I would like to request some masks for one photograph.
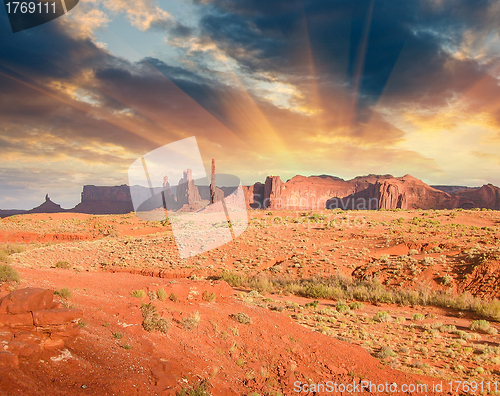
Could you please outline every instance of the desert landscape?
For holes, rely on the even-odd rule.
[[[500,0],[328,0],[49,0],[6,1],[0,20],[0,396],[269,396],[314,395],[500,395]]]
[[[413,384],[413,394],[419,394],[417,385],[428,386],[426,394],[494,393],[500,369],[500,340],[498,334],[500,315],[500,286],[500,212],[488,209],[391,209],[373,210],[249,210],[249,228],[229,244],[187,259],[180,259],[169,222],[153,222],[138,219],[134,213],[119,215],[94,215],[71,213],[34,213],[5,217],[0,223],[2,297],[6,300],[12,291],[33,288],[54,291],[54,310],[70,311],[71,328],[27,330],[27,324],[12,322],[12,315],[0,313],[2,343],[0,392],[6,395],[81,394],[104,395],[296,395],[297,384],[318,384],[333,381],[342,384],[369,382],[375,384]],[[371,393],[391,394],[400,393],[386,388]],[[440,382],[444,389],[431,390]],[[46,336],[28,337],[29,332]]]

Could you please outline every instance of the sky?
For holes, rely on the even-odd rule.
[[[500,0],[326,0],[83,0],[65,16],[26,31],[11,33],[6,11],[0,9],[0,209],[29,209],[42,203],[46,193],[66,209],[78,204],[83,185],[126,185],[128,168],[136,159],[164,145],[195,135],[207,171],[215,157],[218,172],[237,175],[245,185],[264,180],[267,175],[279,175],[284,181],[296,175],[333,175],[347,179],[368,174],[412,175],[429,184],[480,186],[487,183],[500,184]]]

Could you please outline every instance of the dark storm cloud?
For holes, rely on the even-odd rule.
[[[144,135],[140,136],[132,129],[134,120],[143,129],[159,130],[152,121],[127,106],[127,98],[116,95],[113,89],[96,85],[90,76],[97,70],[107,70],[109,78],[114,72],[114,83],[119,84],[126,80],[137,67],[122,59],[115,57],[95,45],[91,40],[74,37],[62,24],[55,22],[15,34],[10,31],[5,13],[0,13],[0,109],[1,127],[0,132],[4,139],[0,148],[3,153],[15,151],[29,158],[44,155],[48,157],[64,154],[74,158],[108,164],[113,163],[124,165],[121,157],[100,153],[101,145],[112,144],[134,151],[146,151],[157,146]],[[134,116],[133,120],[122,121],[114,115],[122,111]],[[78,143],[86,147],[81,149],[75,148]],[[72,93],[61,87],[68,86]],[[164,93],[157,91],[159,98]],[[74,93],[80,97],[75,100]],[[95,104],[102,109],[96,110]],[[129,97],[135,93],[129,92]]]
[[[193,34],[193,30],[191,28],[184,25],[180,23],[174,22],[176,23],[169,23],[171,24],[167,27],[167,31],[173,36],[178,37],[187,37]],[[155,28],[155,23],[153,23],[151,28]]]
[[[62,27],[61,23],[53,22],[38,27],[14,34],[10,31],[8,19],[5,13],[0,13],[0,58],[2,67],[10,69],[11,72],[29,76],[33,78],[41,77],[62,78],[69,78],[75,71],[109,59],[109,55],[97,49],[90,39],[74,39]]]
[[[126,99],[126,106],[134,109],[141,114],[148,112],[167,115],[171,117],[171,121],[180,121],[184,117],[189,121],[189,111],[197,111],[187,103],[191,99],[212,112],[220,114],[215,104],[215,99],[218,91],[223,87],[215,81],[210,80],[206,83],[201,77],[190,71],[177,67],[171,66],[155,58],[146,58],[137,64],[137,68],[131,69],[111,67],[95,68],[95,77],[99,82],[104,91],[110,96]],[[186,95],[179,95],[182,91]],[[135,73],[130,70],[136,69]]]
[[[443,51],[443,46],[457,46],[465,29],[484,29],[499,22],[491,13],[490,6],[495,2],[469,0],[436,2],[430,1],[411,1],[399,2],[390,0],[328,1],[313,0],[309,1],[293,0],[265,2],[257,0],[244,1],[214,0],[209,2],[211,11],[201,21],[202,31],[250,70],[279,71],[300,79],[308,68],[309,59],[306,55],[309,44],[317,74],[324,83],[339,79],[353,89],[358,87],[361,101],[372,103],[379,98],[401,56],[408,60],[398,67],[398,84],[397,95],[423,95],[434,82],[426,77],[430,75],[437,79],[445,78],[448,84],[442,95],[448,94],[454,89],[461,90],[460,81],[449,78],[447,64],[451,56]],[[475,65],[469,64],[456,64],[456,73],[462,77],[463,72],[467,73],[469,81],[485,73]]]

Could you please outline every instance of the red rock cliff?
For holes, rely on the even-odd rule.
[[[490,184],[479,188],[471,188],[450,193],[436,189],[409,175],[401,177],[394,177],[390,175],[371,175],[359,177],[346,181],[336,177],[323,175],[306,177],[302,176],[296,176],[285,183],[277,176],[271,176],[266,179],[265,185],[258,183],[244,189],[248,207],[255,208],[308,210],[329,208],[356,209],[437,209],[468,208],[479,207],[500,210],[500,189]]]

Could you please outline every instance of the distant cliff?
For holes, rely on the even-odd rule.
[[[279,176],[268,176],[263,184],[258,182],[252,185],[243,187],[247,208],[258,209],[315,210],[340,208],[346,210],[411,209],[424,209],[483,208],[500,210],[500,189],[491,184],[476,188],[457,186],[438,186],[432,187],[409,175],[397,178],[390,175],[370,175],[347,180],[327,175],[305,177],[298,175],[284,183]],[[0,217],[26,213],[43,213],[70,212],[93,214],[125,214],[134,211],[131,196],[138,202],[147,202],[143,210],[149,210],[162,204],[160,192],[166,187],[168,192],[166,196],[170,208],[177,210],[195,210],[205,206],[210,199],[210,191],[208,186],[197,186],[191,181],[181,184],[179,188],[169,186],[166,180],[164,187],[153,188],[154,197],[152,198],[150,189],[142,186],[101,186],[87,185],[83,187],[80,203],[73,208],[66,210],[54,203],[47,197],[43,204],[29,211],[0,211]],[[222,190],[217,188],[215,194],[218,198],[229,195],[234,189],[223,186]]]
[[[257,183],[245,189],[247,204],[250,208],[275,209],[299,209],[304,210],[334,208],[365,210],[386,209],[423,209],[484,208],[500,210],[500,189],[490,184],[477,188],[451,188],[449,193],[432,187],[409,175],[401,177],[394,177],[390,175],[372,175],[357,177],[348,181],[335,177],[323,175],[306,177],[302,176],[296,176],[286,182],[282,181],[279,176],[268,176],[264,185]]]
[[[134,211],[130,192],[130,188],[126,185],[107,187],[109,186],[104,186],[84,185],[81,197],[81,202],[72,209],[69,209],[70,212],[93,214],[124,214]]]

